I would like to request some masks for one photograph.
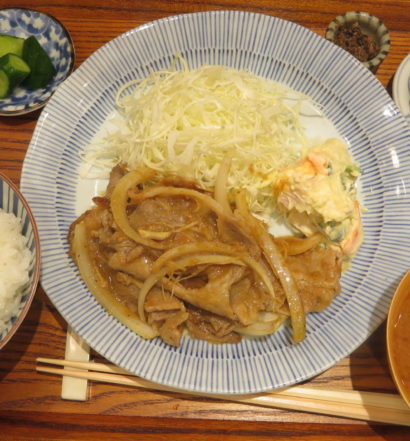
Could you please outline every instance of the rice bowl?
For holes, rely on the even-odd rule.
[[[0,173],[0,192],[2,196],[0,206],[0,272],[1,276],[0,291],[0,350],[10,340],[24,319],[35,294],[40,274],[40,245],[36,223],[27,202],[14,184],[4,174]]]

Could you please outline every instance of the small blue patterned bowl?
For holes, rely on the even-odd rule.
[[[27,245],[32,255],[29,268],[29,281],[23,288],[22,295],[17,309],[17,313],[8,320],[3,330],[0,329],[0,350],[10,340],[23,321],[29,309],[35,294],[39,280],[41,261],[39,234],[34,217],[26,200],[18,189],[7,176],[0,172],[0,208],[7,213],[13,213],[20,221],[22,228],[21,232],[27,239]]]
[[[55,18],[47,14],[35,10],[20,8],[7,8],[5,9],[0,9],[0,33],[25,38],[34,35],[48,54],[57,72],[49,84],[44,88],[32,91],[21,87],[15,89],[10,97],[0,100],[0,115],[7,116],[12,116],[19,115],[31,112],[40,108],[46,103],[58,86],[73,70],[75,57],[74,48],[71,37],[63,25]]]

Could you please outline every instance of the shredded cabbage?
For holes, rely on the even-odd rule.
[[[91,171],[97,170],[100,177],[106,177],[113,166],[122,161],[127,163],[131,170],[145,165],[162,173],[175,173],[189,179],[193,179],[205,189],[213,188],[219,166],[227,154],[233,158],[228,183],[229,188],[247,188],[251,210],[256,213],[272,212],[274,205],[272,186],[280,170],[294,162],[299,156],[300,151],[308,147],[309,141],[301,124],[299,114],[301,102],[307,98],[278,83],[264,79],[248,72],[236,70],[228,67],[207,65],[190,71],[185,61],[181,58],[182,70],[175,70],[175,63],[170,69],[151,73],[146,79],[129,82],[118,91],[116,103],[120,118],[116,120],[114,129],[85,148],[81,158],[85,161],[81,175],[90,177]]]

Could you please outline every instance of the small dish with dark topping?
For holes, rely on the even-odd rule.
[[[366,67],[375,72],[388,53],[390,48],[390,38],[388,30],[384,24],[374,15],[364,12],[359,12],[351,11],[336,17],[329,25],[325,37],[329,40],[346,50],[359,60]]]

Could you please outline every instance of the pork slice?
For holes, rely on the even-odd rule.
[[[180,299],[192,305],[205,310],[236,321],[237,318],[231,304],[230,295],[231,286],[241,278],[243,274],[243,268],[235,265],[210,265],[206,271],[207,277],[206,284],[198,288],[193,288],[187,287],[180,283],[173,282],[172,280],[166,281],[164,283],[167,289]]]
[[[106,196],[107,198],[111,198],[112,193],[116,186],[119,180],[127,173],[127,169],[125,164],[124,163],[120,163],[114,167],[113,168],[110,173],[109,180],[106,190]]]
[[[228,319],[197,308],[189,307],[188,310],[189,315],[186,324],[188,331],[193,338],[203,339],[212,343],[237,343],[241,340],[241,336],[237,333],[233,331],[237,324],[233,321]]]
[[[191,222],[197,204],[192,200],[180,197],[167,198],[157,197],[158,198],[142,200],[129,215],[129,220],[132,227],[136,229],[142,228],[143,229],[158,231],[171,231],[187,224]]]
[[[289,268],[295,279],[304,307],[306,313],[316,311],[321,311],[329,305],[332,301],[340,292],[341,260],[340,252],[330,248],[325,248],[317,247],[302,254],[288,257],[287,262]]]
[[[188,318],[188,313],[185,311],[178,311],[170,315],[158,328],[159,333],[164,342],[170,345],[177,347],[179,346],[183,331],[183,325]]]
[[[179,346],[184,327],[184,323],[188,317],[184,303],[170,294],[157,288],[153,288],[147,296],[144,306],[145,311],[147,312],[148,322],[157,328],[160,336],[164,342],[173,346]]]
[[[152,288],[146,298],[144,305],[144,308],[147,313],[151,313],[165,311],[174,311],[178,310],[185,311],[185,307],[183,302],[174,296],[169,293],[158,288]]]
[[[108,264],[111,269],[124,272],[133,276],[140,280],[144,280],[150,276],[154,259],[144,253],[135,253],[136,255],[133,260],[130,260],[126,253],[114,252],[108,259]]]
[[[247,326],[255,322],[257,319],[259,312],[269,310],[271,302],[271,296],[263,287],[263,286],[255,282],[252,277],[248,276],[233,284],[230,290],[230,300],[232,308],[236,316],[242,325]]]

